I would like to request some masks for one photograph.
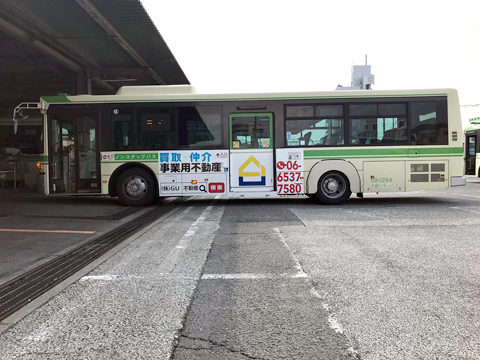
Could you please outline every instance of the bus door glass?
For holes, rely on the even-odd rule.
[[[468,133],[467,132],[466,141],[466,175],[476,175],[476,157],[477,139],[476,134],[472,135],[468,135]]]
[[[273,140],[273,115],[270,113],[244,113],[242,114],[231,114],[229,117],[230,141],[230,192],[265,192],[274,191],[274,160],[273,151],[274,147]]]
[[[95,114],[83,114],[76,117],[76,143],[75,156],[77,168],[77,187],[76,192],[101,192],[100,179],[100,170],[98,138],[98,122]]]
[[[63,193],[71,191],[70,184],[75,181],[75,176],[72,170],[70,159],[75,143],[74,126],[73,121],[69,121],[56,117],[52,117],[49,124],[50,128],[49,131],[49,153],[50,159],[49,163],[50,185],[50,193]]]

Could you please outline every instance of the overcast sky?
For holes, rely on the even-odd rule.
[[[364,65],[366,53],[376,79],[372,89],[436,88],[451,87],[458,89],[461,105],[479,105],[461,108],[464,124],[472,117],[480,117],[480,0],[404,0],[400,1],[374,0],[298,0],[289,2],[265,0],[220,1],[214,0],[141,0],[144,6],[191,83],[202,93],[224,93],[334,90],[338,84],[350,86],[352,65]]]

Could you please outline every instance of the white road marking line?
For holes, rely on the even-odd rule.
[[[155,280],[197,280],[197,277],[181,276],[173,274],[160,273],[153,276],[145,276],[123,275],[90,275],[84,276],[78,280],[82,282],[85,281],[117,281],[146,280],[144,279]]]
[[[294,261],[295,265],[296,270],[297,268],[298,273],[306,274],[303,270],[298,260],[294,255],[292,251],[288,245],[283,235],[278,228],[274,227],[273,230],[278,236],[280,239],[283,245],[287,250],[291,258]]]
[[[342,326],[338,321],[336,317],[335,313],[333,313],[330,307],[322,300],[321,296],[318,292],[313,286],[310,292],[311,292],[312,295],[316,297],[322,301],[322,305],[328,314],[328,322],[330,326],[334,331],[338,333],[343,334],[344,330]]]
[[[190,241],[190,237],[194,236],[198,230],[200,226],[205,220],[208,214],[213,208],[213,206],[208,206],[197,219],[190,227],[189,229],[183,236],[175,247],[175,248],[180,249],[186,249],[188,246]],[[172,252],[175,253],[174,249]]]
[[[178,263],[180,257],[185,251],[188,247],[195,234],[196,234],[200,227],[206,219],[209,213],[214,207],[211,205],[206,208],[193,224],[190,227],[177,244],[172,250],[166,259],[169,265],[170,271],[167,272],[173,272],[173,270]]]
[[[344,330],[340,322],[336,319],[336,315],[332,311],[330,307],[322,298],[311,282],[311,288],[310,293],[321,301],[322,306],[328,314],[328,321],[327,319],[329,325],[335,332],[343,334]],[[300,263],[294,254],[286,241],[284,236],[278,228],[273,228],[274,232],[278,235],[281,240],[283,244],[288,250],[291,257],[295,263],[295,266],[300,273],[304,274],[308,279],[308,276],[303,270]],[[354,351],[352,347],[351,351],[352,350]]]
[[[82,281],[96,280],[101,281],[111,281],[116,280],[122,277],[123,276],[117,275],[91,275],[89,276],[84,276],[79,280]]]
[[[200,226],[205,220],[208,215],[208,213],[212,210],[213,206],[208,206],[197,219],[190,227],[177,244],[172,250],[167,258],[167,260],[173,268],[177,262],[179,257],[185,250],[188,247],[192,237],[196,234]],[[85,276],[80,279],[80,281],[110,281],[130,279],[137,278],[133,276],[115,275],[93,275],[91,276]],[[166,275],[161,274],[157,274],[157,277],[162,278],[171,278],[176,279],[180,277],[176,276],[173,276],[167,272]],[[183,216],[190,212],[194,207],[189,207],[183,211],[181,216]]]
[[[308,276],[304,273],[286,274],[265,274],[243,273],[239,273],[237,274],[203,274],[201,278],[203,280],[228,280],[233,279],[237,280],[238,279],[245,280],[268,279],[286,279],[305,278]]]

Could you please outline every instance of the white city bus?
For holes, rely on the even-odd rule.
[[[158,197],[205,195],[235,197],[275,197],[289,195],[306,195],[316,198],[323,204],[339,204],[348,200],[353,192],[362,198],[364,193],[399,192],[447,188],[466,184],[463,174],[462,127],[457,91],[450,89],[383,91],[353,91],[247,94],[199,94],[193,86],[155,86],[123,87],[114,95],[43,96],[37,106],[44,115],[44,152],[41,163],[41,180],[45,194],[70,193],[110,194],[130,206],[145,206]],[[28,106],[20,104],[16,111]]]

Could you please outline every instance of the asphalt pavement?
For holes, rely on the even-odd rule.
[[[369,194],[363,199],[353,198],[342,206],[320,206],[306,198],[261,200],[192,199],[111,254],[79,275],[68,287],[4,326],[0,339],[0,358],[5,359],[132,359],[425,359],[480,359],[480,292],[480,242],[477,235],[480,230],[480,180],[470,176],[467,186],[453,189],[396,194]]]
[[[123,206],[117,199],[104,196],[47,196],[33,192],[5,190],[0,190],[0,284],[4,283],[39,265],[48,261],[57,256],[66,252],[115,227],[134,216],[139,216],[145,208],[133,208]]]

